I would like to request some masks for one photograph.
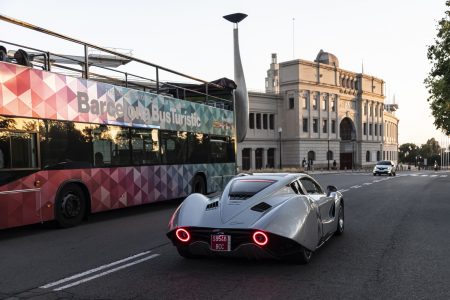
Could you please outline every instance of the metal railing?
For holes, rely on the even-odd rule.
[[[169,87],[175,89],[175,95],[170,95],[174,97],[187,100],[187,92],[201,96],[205,105],[222,106],[232,110],[232,100],[219,97],[210,94],[209,91],[211,87],[221,90],[226,88],[222,86],[149,62],[132,56],[86,42],[49,30],[39,27],[23,21],[0,14],[0,20],[45,34],[83,46],[83,54],[82,59],[76,59],[72,56],[58,54],[24,45],[1,40],[0,43],[37,52],[30,56],[35,66],[47,71],[57,72],[53,69],[58,69],[72,72],[71,75],[76,74],[81,77],[94,80],[152,92],[160,94],[162,87]],[[90,62],[89,55],[90,49],[94,49],[104,53],[120,57],[131,62],[136,62],[140,64],[154,68],[155,72],[155,79],[103,66]],[[188,80],[192,80],[200,85],[204,85],[204,92],[187,88],[176,84],[160,81],[160,76],[161,70]],[[59,63],[53,62],[57,58],[62,58],[72,62],[72,64],[79,65],[79,68],[72,67]],[[92,72],[92,66],[101,70],[117,73],[116,77],[109,75]],[[219,105],[215,102],[221,103]]]

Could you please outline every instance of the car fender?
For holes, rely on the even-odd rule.
[[[195,193],[190,195],[181,203],[172,216],[169,223],[169,231],[173,230],[178,227],[187,226],[197,226],[201,223],[203,216],[204,211],[206,206],[211,200],[202,194]]]
[[[310,250],[315,250],[320,240],[320,222],[318,218],[317,210],[312,204],[306,196],[298,196],[292,198],[280,205],[267,212],[263,217],[254,224],[254,229],[259,229],[291,239],[295,241]]]

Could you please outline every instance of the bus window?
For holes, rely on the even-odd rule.
[[[92,130],[93,142],[93,151],[94,165],[97,167],[110,166],[129,165],[131,160],[129,132],[129,128],[111,125],[94,125]]]
[[[230,138],[228,137],[214,136],[210,136],[210,163],[221,163],[234,162],[234,144]]]
[[[37,133],[18,132],[0,131],[0,168],[5,169],[25,169],[36,168],[38,167],[37,154]]]
[[[187,132],[167,131],[161,131],[161,154],[162,162],[166,164],[181,164],[186,162],[187,150]]]
[[[195,164],[196,163],[208,163],[209,148],[208,139],[208,135],[201,133],[189,133],[188,158],[187,162]]]
[[[41,124],[41,141],[42,163],[45,169],[65,169],[88,168],[92,166],[92,157],[91,155],[92,149],[91,126],[88,124],[63,121],[44,120]]]
[[[140,165],[155,164],[159,163],[159,146],[158,129],[131,129],[132,160],[134,165]]]

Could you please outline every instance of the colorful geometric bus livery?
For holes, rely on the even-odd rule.
[[[233,120],[233,113],[230,111],[196,103],[113,85],[105,83],[62,75],[8,63],[0,62],[0,115],[5,115],[60,120],[138,127],[197,132],[230,136],[232,132]]]
[[[191,192],[191,183],[186,181],[197,173],[202,172],[208,177],[208,191],[216,191],[221,189],[224,184],[228,182],[231,177],[223,174],[233,174],[235,166],[232,162],[212,165],[206,164],[149,166],[108,168],[100,168],[46,171],[42,170],[0,187],[0,229],[46,221],[55,219],[54,197],[64,182],[79,182],[83,183],[91,200],[89,211],[93,213],[103,211],[187,196]]]
[[[187,196],[195,190],[196,179],[201,178],[200,190],[210,192],[220,190],[235,173],[234,141],[233,136],[233,112],[201,104],[112,85],[58,74],[0,61],[0,143],[6,151],[0,152],[0,229],[36,223],[55,219],[69,225],[76,225],[85,214]],[[63,146],[74,157],[56,157]],[[98,151],[103,154],[103,158],[97,158]],[[71,141],[64,146],[61,142]]]

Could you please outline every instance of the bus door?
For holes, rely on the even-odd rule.
[[[28,132],[15,130],[14,126],[3,126],[0,122],[0,228],[18,226],[35,223],[41,221],[41,210],[40,183],[36,179],[35,173],[39,172],[37,149],[38,145],[37,140],[37,132]]]

